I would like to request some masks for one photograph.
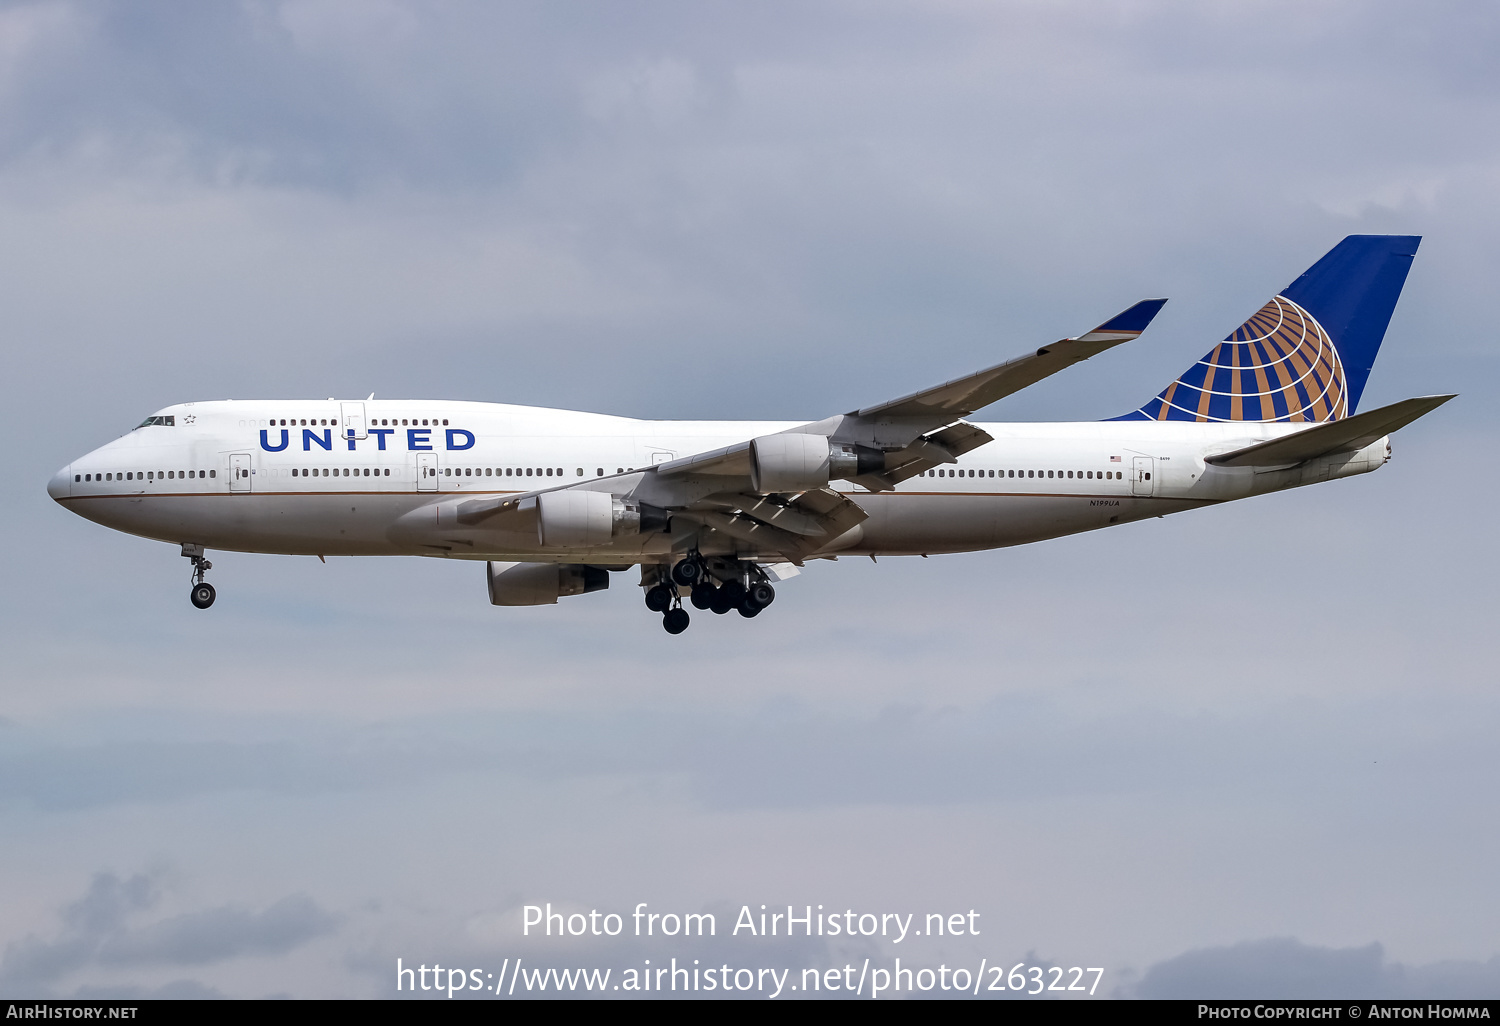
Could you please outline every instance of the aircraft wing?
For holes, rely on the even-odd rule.
[[[946,418],[945,423],[959,419],[1060,371],[1140,335],[1168,300],[1151,299],[1139,302],[1085,334],[1057,341],[1028,354],[964,377],[887,402],[861,409],[850,415],[864,418]]]
[[[1013,360],[911,395],[792,429],[790,433],[823,434],[838,443],[880,449],[884,464],[851,479],[870,490],[883,490],[927,469],[955,461],[957,457],[993,439],[985,431],[962,421],[966,415],[1092,356],[1139,336],[1166,302],[1165,298],[1140,301],[1087,333],[1059,341]],[[702,475],[749,478],[752,469],[750,439],[733,445],[660,464],[655,471],[663,477]]]
[[[896,400],[758,438],[622,474],[514,495],[462,502],[455,509],[460,524],[525,531],[537,521],[540,497],[562,489],[605,492],[672,518],[674,535],[683,524],[727,535],[759,552],[780,552],[792,563],[825,546],[867,518],[862,508],[828,485],[833,478],[849,480],[873,492],[888,489],[916,474],[949,462],[993,439],[989,434],[962,417],[1072,365],[1140,335],[1166,301],[1157,298],[1138,303],[1083,335],[1062,340],[997,366]],[[757,475],[757,446],[798,451],[822,462],[820,479],[793,486],[759,487]],[[835,458],[844,461],[836,474],[829,470]]]
[[[1296,433],[1228,452],[1206,457],[1206,463],[1228,467],[1293,465],[1325,455],[1356,451],[1425,415],[1456,396],[1448,394],[1414,398],[1338,420],[1326,422]]]

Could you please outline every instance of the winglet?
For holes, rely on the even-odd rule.
[[[1088,333],[1078,338],[1084,341],[1094,341],[1109,338],[1131,339],[1139,336],[1151,322],[1168,300],[1165,299],[1147,299],[1139,302],[1111,318]]]

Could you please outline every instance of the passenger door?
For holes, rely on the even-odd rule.
[[[342,430],[341,435],[345,440],[352,438],[362,440],[367,437],[367,433],[364,403],[341,403]]]
[[[418,452],[417,457],[417,487],[419,491],[436,491],[438,487],[438,461],[436,452]]]
[[[238,453],[230,455],[230,489],[232,493],[250,493],[252,489],[253,458],[251,454],[245,453]]]
[[[1148,457],[1133,457],[1132,493],[1136,496],[1150,496],[1154,494],[1155,490],[1154,458]]]

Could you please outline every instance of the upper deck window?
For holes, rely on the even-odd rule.
[[[175,417],[171,415],[162,416],[161,415],[149,417],[140,424],[137,428],[142,428],[148,426],[175,426]]]

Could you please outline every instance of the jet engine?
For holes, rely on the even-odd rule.
[[[489,596],[492,604],[503,606],[555,604],[558,598],[608,589],[609,577],[607,570],[595,567],[573,564],[489,562],[486,567]]]
[[[800,492],[825,487],[834,479],[846,479],[885,470],[884,453],[872,447],[831,442],[826,436],[815,434],[784,433],[753,438],[750,447],[753,488],[759,493]]]
[[[618,497],[606,492],[567,489],[539,494],[537,498],[538,540],[542,546],[557,548],[588,548],[605,545],[615,536],[654,532],[668,529],[670,517],[666,510]]]

